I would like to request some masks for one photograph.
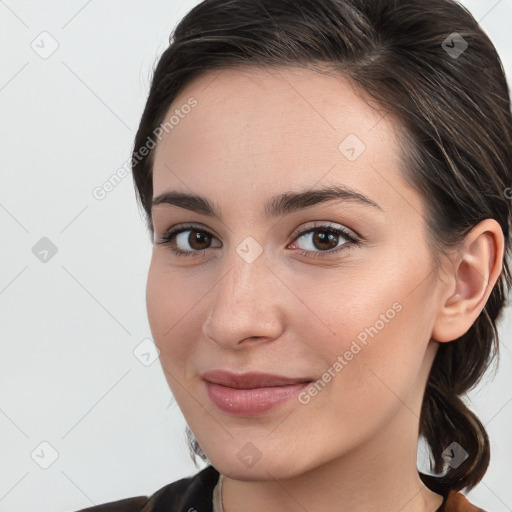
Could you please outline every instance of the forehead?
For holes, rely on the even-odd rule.
[[[178,150],[186,139],[191,141],[191,136],[204,144],[209,143],[213,145],[222,138],[224,151],[232,153],[237,148],[255,153],[282,149],[285,144],[296,152],[302,146],[308,153],[312,144],[303,145],[305,139],[316,143],[320,139],[327,139],[320,149],[332,148],[332,143],[341,142],[348,134],[355,134],[363,143],[370,142],[372,130],[380,123],[379,136],[391,136],[392,127],[390,122],[382,124],[383,113],[370,106],[367,99],[362,98],[350,81],[340,76],[327,75],[308,69],[296,67],[260,68],[242,66],[237,68],[209,71],[197,77],[183,89],[170,106],[166,115],[165,120],[184,109],[191,112],[180,116],[179,123],[163,137],[167,140],[159,146],[154,158],[167,144]],[[193,98],[198,104],[192,109],[187,108],[187,104]],[[338,151],[338,143],[333,147]]]
[[[169,188],[215,196],[227,193],[247,198],[255,193],[269,197],[280,190],[303,189],[322,181],[321,185],[341,184],[363,191],[370,196],[382,189],[382,180],[377,174],[385,174],[388,180],[398,179],[400,153],[392,120],[381,111],[374,108],[360,95],[349,81],[339,76],[331,76],[308,69],[291,67],[267,69],[243,67],[211,71],[198,76],[181,91],[168,110],[164,122],[174,115],[173,127],[162,138],[155,149],[153,175],[154,196]],[[373,188],[368,179],[370,173],[374,174]],[[194,108],[183,108],[192,102],[196,102]]]

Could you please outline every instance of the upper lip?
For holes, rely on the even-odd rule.
[[[224,370],[210,370],[199,375],[205,380],[210,382],[237,389],[251,389],[265,387],[293,385],[291,384],[310,382],[312,379],[304,378],[295,378],[265,373],[253,372],[248,372],[241,374],[237,374]]]

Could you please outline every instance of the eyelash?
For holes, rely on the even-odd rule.
[[[330,256],[353,248],[362,246],[362,241],[355,237],[346,230],[322,224],[299,232],[295,236],[292,243],[306,234],[319,231],[326,232],[330,234],[340,235],[349,241],[339,247],[326,251],[307,251],[296,249],[300,254],[308,258],[322,258],[324,253]],[[178,234],[194,229],[198,232],[205,233],[213,237],[210,232],[195,225],[186,224],[179,227],[170,229],[161,236],[157,244],[163,246],[168,246],[175,255],[181,257],[195,256],[206,251],[206,248],[202,251],[184,251],[175,247],[175,239]]]

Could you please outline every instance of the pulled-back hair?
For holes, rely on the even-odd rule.
[[[440,343],[427,383],[421,410],[419,433],[429,445],[431,467],[437,476],[420,473],[422,481],[434,491],[445,494],[447,490],[470,490],[482,479],[490,461],[490,444],[485,428],[461,398],[478,383],[486,370],[499,354],[496,323],[505,305],[511,284],[510,272],[507,260],[510,254],[511,204],[506,190],[512,183],[512,121],[509,92],[502,64],[494,46],[465,7],[451,0],[227,0],[205,0],[190,11],[176,27],[154,70],[150,91],[133,147],[132,169],[138,200],[144,211],[149,228],[153,231],[151,217],[153,149],[142,158],[138,151],[155,135],[174,99],[192,79],[208,70],[232,68],[243,65],[259,67],[288,66],[329,69],[352,82],[359,91],[399,122],[403,178],[425,199],[427,209],[426,222],[431,250],[437,265],[448,250],[459,247],[466,234],[483,219],[492,218],[501,226],[505,239],[503,270],[478,318],[465,334],[448,343]],[[459,467],[449,467],[441,454],[452,442],[456,442],[470,455]],[[187,434],[193,460],[195,454],[208,460],[187,426]]]

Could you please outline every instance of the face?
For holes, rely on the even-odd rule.
[[[287,478],[353,454],[371,453],[372,458],[402,439],[417,441],[417,426],[424,386],[437,344],[430,339],[438,294],[432,280],[433,263],[427,240],[423,199],[404,182],[400,169],[400,152],[392,120],[367,104],[345,80],[299,68],[266,70],[246,68],[207,73],[192,81],[173,102],[166,119],[178,108],[183,114],[154,150],[153,199],[172,191],[202,197],[215,209],[215,215],[194,207],[195,202],[157,201],[152,211],[155,240],[147,285],[147,304],[149,321],[166,379],[186,420],[209,459],[218,470],[240,479]],[[207,383],[201,375],[211,370],[226,370],[236,374],[258,371],[303,381],[298,384],[250,392]],[[164,242],[166,231],[179,228],[180,232]],[[311,191],[340,188],[329,196]],[[340,193],[341,188],[359,196]]]

